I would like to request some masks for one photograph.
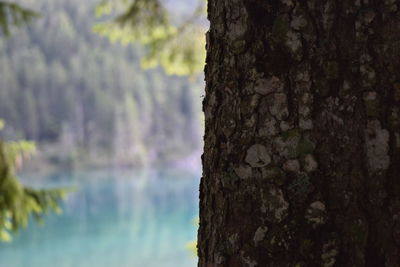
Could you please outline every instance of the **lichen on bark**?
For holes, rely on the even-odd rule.
[[[391,0],[380,1],[320,0],[292,1],[239,0],[227,1],[208,0],[210,27],[207,44],[205,115],[205,145],[200,197],[199,266],[274,266],[367,266],[400,267],[400,184],[397,177],[400,172],[400,64],[400,44],[396,41],[400,33],[399,1]]]

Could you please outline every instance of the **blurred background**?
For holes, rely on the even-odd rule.
[[[29,153],[15,153],[12,163],[21,186],[35,190],[59,188],[74,188],[67,192],[64,200],[55,205],[49,202],[55,211],[59,205],[63,213],[46,212],[39,224],[30,219],[26,227],[20,227],[13,210],[3,212],[0,198],[0,239],[8,242],[0,242],[0,266],[19,267],[163,266],[185,267],[196,266],[195,243],[197,232],[198,202],[198,187],[201,174],[201,162],[203,127],[201,105],[204,83],[200,69],[193,62],[193,51],[175,45],[186,39],[192,40],[193,28],[187,27],[186,34],[178,24],[187,25],[191,23],[201,1],[189,0],[165,1],[162,8],[168,12],[170,20],[131,27],[138,21],[128,19],[117,21],[120,10],[131,10],[125,0],[116,8],[111,2],[95,0],[23,0],[16,3],[33,10],[40,15],[24,26],[14,29],[11,35],[1,34],[0,39],[0,137],[6,144],[18,144],[21,148],[29,147]],[[175,36],[166,42],[157,43],[158,39],[146,40],[158,24],[169,26],[162,33],[170,31]],[[200,38],[196,45],[204,48],[204,41]],[[187,51],[186,57],[180,57],[178,51]],[[33,216],[40,212],[32,208]],[[204,52],[199,50],[201,60]],[[190,49],[199,49],[189,44]],[[16,227],[8,227],[8,222]]]

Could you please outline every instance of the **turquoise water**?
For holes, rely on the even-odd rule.
[[[79,190],[70,194],[63,206],[64,213],[60,216],[51,215],[47,217],[43,226],[33,223],[15,237],[13,242],[8,244],[0,244],[0,267],[7,267],[187,267],[196,266],[197,260],[186,247],[187,243],[195,239],[197,230],[194,222],[198,213],[198,192],[199,176],[179,171],[127,171],[103,171],[70,174],[60,173],[44,177],[25,176],[24,181],[35,186],[47,186],[72,185],[78,186]]]

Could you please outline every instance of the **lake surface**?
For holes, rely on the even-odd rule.
[[[0,243],[0,267],[7,267],[193,267],[197,265],[197,259],[187,247],[188,242],[195,240],[197,233],[196,219],[198,215],[198,192],[199,176],[183,171],[141,171],[126,170],[122,171],[101,171],[81,173],[59,173],[43,177],[30,175],[23,177],[24,182],[34,186],[77,186],[78,190],[70,194],[63,206],[63,215],[47,215],[43,227],[32,221],[28,228],[22,231],[8,244]]]

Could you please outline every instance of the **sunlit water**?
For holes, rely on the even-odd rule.
[[[165,267],[187,267],[196,266],[196,259],[187,247],[188,242],[195,240],[197,231],[195,223],[198,212],[198,189],[199,177],[186,172],[172,171],[152,171],[148,172],[130,171],[104,171],[74,174],[61,173],[45,177],[24,177],[28,182],[37,186],[75,185],[79,187],[78,191],[71,193],[64,204],[64,213],[60,216],[47,216],[43,227],[33,223],[14,238],[14,242],[7,244],[0,244],[0,267],[7,267]]]

